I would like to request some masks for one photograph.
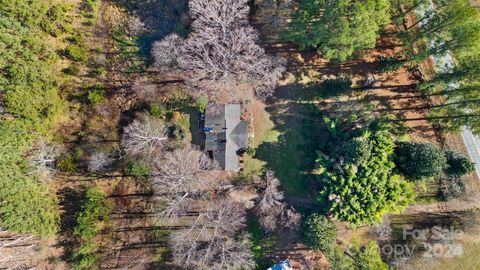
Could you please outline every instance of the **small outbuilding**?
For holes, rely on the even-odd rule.
[[[205,121],[203,129],[205,136],[205,150],[209,155],[212,158],[217,161],[223,170],[237,170],[240,168],[239,161],[240,154],[248,148],[248,122],[241,120],[241,106],[238,104],[228,104],[224,105],[212,104],[205,109]]]

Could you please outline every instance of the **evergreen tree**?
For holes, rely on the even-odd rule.
[[[349,143],[350,147],[357,145],[360,149],[353,151],[349,150],[348,153],[363,153],[355,158],[347,158],[343,155],[320,158],[318,165],[323,172],[320,176],[322,187],[317,200],[331,213],[339,219],[357,225],[374,223],[380,220],[386,212],[397,212],[405,208],[413,197],[412,185],[399,176],[392,173],[395,164],[390,160],[394,150],[394,144],[392,136],[385,125],[375,123],[361,135],[361,139],[355,138],[356,143]],[[366,146],[364,141],[368,142],[369,146]]]
[[[382,27],[389,23],[390,19],[389,12],[389,1],[385,0],[363,0],[359,1],[347,0],[327,1],[329,0],[303,0],[299,2],[298,9],[293,16],[292,21],[285,35],[286,39],[297,43],[300,49],[311,47],[317,48],[318,53],[323,55],[326,59],[337,61],[344,61],[351,57],[354,53],[374,47],[380,31]]]

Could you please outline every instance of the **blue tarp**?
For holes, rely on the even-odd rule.
[[[277,264],[274,266],[266,270],[288,270],[292,269],[290,265],[288,258],[287,260],[286,260],[279,264]]]

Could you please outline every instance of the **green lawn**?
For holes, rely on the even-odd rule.
[[[276,175],[282,183],[282,188],[286,191],[287,195],[305,197],[311,194],[311,188],[314,183],[311,173],[314,168],[315,163],[316,151],[323,142],[321,134],[319,130],[321,126],[320,117],[314,105],[298,103],[295,98],[288,99],[282,98],[276,98],[266,106],[264,114],[270,116],[255,124],[262,132],[256,132],[254,141],[251,146],[256,149],[253,157],[246,157],[246,171],[251,172],[260,171],[263,167],[275,171]]]

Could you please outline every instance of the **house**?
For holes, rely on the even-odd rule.
[[[239,104],[216,105],[212,104],[205,109],[205,123],[203,129],[205,133],[205,150],[209,155],[212,158],[217,161],[223,170],[237,170],[240,168],[239,163],[239,154],[248,147],[248,122],[240,120],[241,112],[241,108]]]

